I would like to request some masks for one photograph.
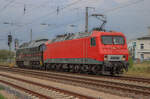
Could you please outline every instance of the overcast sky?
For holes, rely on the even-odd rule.
[[[58,34],[62,34],[68,32],[75,32],[84,31],[85,15],[85,7],[87,6],[96,8],[94,9],[96,10],[90,9],[89,10],[89,15],[93,13],[101,13],[106,15],[108,21],[106,27],[109,30],[113,30],[121,32],[123,32],[129,40],[130,39],[135,38],[140,36],[147,35],[148,33],[147,27],[150,26],[150,10],[149,3],[150,5],[150,0],[0,0],[0,49],[8,49],[7,44],[7,35],[11,32],[13,36],[13,38],[18,38],[20,41],[20,43],[31,40],[30,39],[30,31],[32,27],[33,35],[33,39],[44,38],[53,38],[54,36]],[[89,29],[93,29],[91,28],[101,25],[100,21],[93,17],[89,17]],[[43,23],[50,24],[48,25],[40,25]],[[70,25],[75,25],[75,27],[70,27]],[[8,24],[3,24],[7,22]]]

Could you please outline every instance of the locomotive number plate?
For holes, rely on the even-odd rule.
[[[122,59],[122,55],[108,55],[108,61],[121,61]]]

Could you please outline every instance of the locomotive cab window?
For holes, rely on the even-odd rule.
[[[112,36],[108,35],[110,36],[103,36],[101,37],[102,41],[103,44],[108,45],[113,45],[111,44],[118,45],[123,45],[125,42],[123,37],[121,36]]]
[[[92,37],[90,41],[91,45],[92,46],[96,46],[96,38],[94,37]]]

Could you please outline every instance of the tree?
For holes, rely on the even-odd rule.
[[[0,59],[6,59],[10,58],[10,55],[9,57],[10,53],[8,50],[0,50]],[[12,58],[13,58],[15,54],[13,53],[15,52],[11,52],[11,59]]]

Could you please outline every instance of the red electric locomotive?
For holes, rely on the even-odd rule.
[[[83,33],[69,34],[59,35],[54,39],[50,41],[45,43],[46,47],[45,51],[43,53],[43,60],[46,68],[48,68],[58,70],[65,70],[75,72],[80,72],[93,73],[97,74],[98,73],[115,75],[113,74],[122,74],[124,70],[128,71],[128,55],[129,55],[127,47],[126,39],[123,33],[119,32],[108,32],[98,31],[94,31],[90,33]]]

